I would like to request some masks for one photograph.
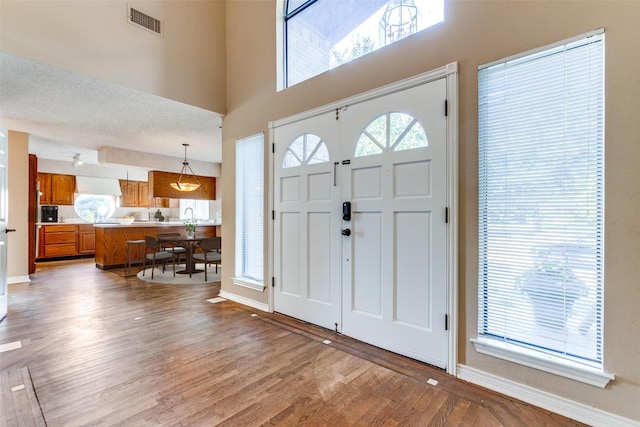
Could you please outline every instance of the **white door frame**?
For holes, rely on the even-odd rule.
[[[305,112],[279,120],[269,122],[269,143],[273,148],[275,128],[332,111],[336,111],[351,105],[427,83],[431,81],[443,78],[447,78],[447,135],[446,139],[447,149],[447,202],[449,217],[449,226],[447,232],[447,299],[448,325],[449,329],[448,338],[447,373],[456,376],[457,360],[458,313],[458,279],[457,275],[458,265],[457,249],[458,219],[458,78],[457,62],[452,62],[443,67],[406,79],[348,98]],[[270,249],[267,255],[267,277],[273,277],[274,271],[274,220],[269,222],[267,233]],[[272,213],[275,205],[274,196],[274,160],[273,149],[269,149],[271,160],[269,164],[269,188],[268,209]],[[274,292],[272,286],[268,286],[269,298],[269,311],[274,312]]]

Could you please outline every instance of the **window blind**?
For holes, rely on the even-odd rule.
[[[479,335],[540,351],[593,366],[602,366],[602,319],[604,172],[604,34],[600,33],[585,38],[480,68],[479,75]]]
[[[236,277],[263,283],[263,264],[264,194],[264,136],[260,134],[237,141],[236,150]]]

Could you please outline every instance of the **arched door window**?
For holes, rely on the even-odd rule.
[[[299,136],[292,141],[287,148],[284,156],[282,168],[287,168],[299,166],[303,164],[314,164],[328,162],[329,158],[328,150],[325,144],[319,136],[310,133],[306,133]]]
[[[398,151],[419,148],[428,146],[428,139],[425,131],[421,124],[414,118],[408,114],[396,112],[387,112],[372,120],[361,133],[359,138],[356,144],[354,156],[359,157],[378,154],[382,153],[386,149],[390,149],[394,151]]]

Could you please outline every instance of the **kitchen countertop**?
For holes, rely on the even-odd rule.
[[[80,222],[72,221],[67,221],[63,222],[59,222],[55,223],[51,222],[39,223],[35,224],[41,226],[64,225],[92,225],[95,227],[158,227],[169,226],[184,225],[183,221],[158,222],[156,221],[144,221],[134,222],[130,224],[122,224],[115,222],[92,223],[84,221]],[[196,225],[196,227],[205,226],[218,226],[222,223],[206,222],[201,222]]]

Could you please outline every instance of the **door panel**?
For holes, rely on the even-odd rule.
[[[276,311],[331,329],[338,323],[343,334],[446,369],[448,343],[444,320],[447,309],[447,226],[445,219],[447,196],[447,145],[445,116],[446,82],[445,78],[340,109],[339,114],[331,113],[302,120],[274,129],[275,150],[274,163],[274,196],[276,215],[274,226],[274,269],[275,275],[274,306]],[[316,135],[324,141],[328,155],[319,162],[307,162],[307,147],[299,142],[302,135]],[[343,201],[351,201],[351,219],[343,221],[340,209]]]
[[[378,212],[357,212],[353,217],[353,229],[354,253],[358,254],[358,258],[353,258],[353,264],[352,302],[351,306],[353,311],[362,314],[378,317],[382,316],[382,296],[383,288],[382,275],[386,269],[383,261],[382,234],[382,215]]]
[[[353,218],[351,236],[343,238],[343,333],[384,348],[445,368],[447,359],[447,333],[445,329],[445,317],[447,310],[447,226],[445,220],[447,197],[446,119],[443,108],[446,97],[446,80],[437,81],[382,97],[350,107],[342,114],[343,158],[351,160],[343,172],[344,199],[352,201]],[[367,146],[363,150],[357,145],[364,140]],[[402,141],[409,134],[414,141]]]
[[[274,310],[331,329],[341,326],[340,247],[340,192],[335,182],[334,165],[338,133],[335,115],[326,115],[274,129],[275,150],[274,161],[274,194],[276,217],[274,225],[274,271],[275,275]]]

